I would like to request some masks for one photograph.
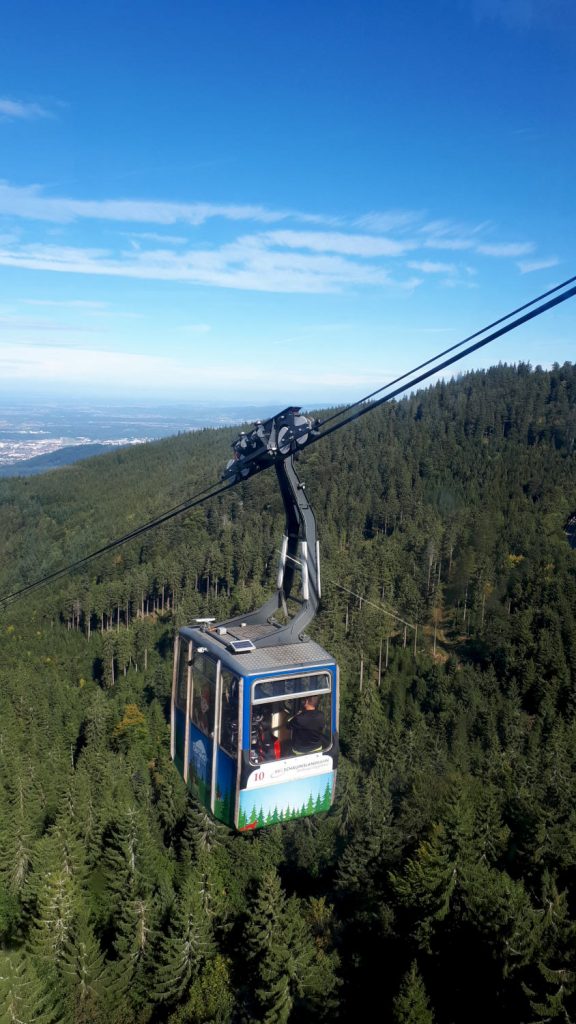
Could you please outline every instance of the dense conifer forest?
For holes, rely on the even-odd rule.
[[[391,1024],[458,1024],[463,1021],[566,1022],[576,1019],[576,555],[565,530],[576,509],[576,367],[568,364],[545,371],[524,365],[475,372],[382,408],[305,452],[299,466],[317,515],[324,565],[324,604],[311,632],[341,664],[341,748],[337,798],[332,811],[246,835],[229,833],[194,803],[169,759],[168,715],[174,630],[198,615],[226,616],[257,606],[272,586],[283,516],[273,474],[266,473],[3,610],[0,627],[0,1020],[33,1024],[236,1024],[358,1020],[368,999]],[[0,480],[0,595],[5,595],[119,536],[218,479],[236,431],[208,430],[110,454],[38,477]]]

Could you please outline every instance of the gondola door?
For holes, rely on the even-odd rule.
[[[216,713],[219,693],[219,661],[207,654],[205,650],[192,644],[190,667],[188,702],[188,739],[187,764],[188,784],[207,808],[214,812],[216,785],[215,730],[219,717]]]
[[[171,706],[171,757],[177,769],[186,783],[188,779],[188,733],[191,659],[192,651],[192,643],[183,637],[177,636],[175,641],[174,660],[174,669]]]
[[[216,817],[230,827],[234,826],[238,781],[239,749],[241,745],[242,727],[240,711],[242,704],[243,682],[237,675],[220,664],[219,683],[219,703],[220,713],[217,732],[216,751],[215,791],[213,795],[212,811]]]

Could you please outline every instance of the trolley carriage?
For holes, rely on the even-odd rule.
[[[239,438],[234,445],[235,457],[226,469],[225,477],[245,478],[274,464],[286,511],[286,531],[281,551],[276,594],[259,610],[218,625],[212,620],[198,620],[195,626],[181,628],[176,638],[171,716],[171,755],[184,780],[216,818],[240,830],[249,830],[328,810],[334,799],[338,744],[338,670],[333,658],[303,632],[315,613],[320,599],[320,568],[314,516],[293,465],[293,455],[315,427],[311,421],[292,407]],[[314,749],[295,750],[292,721],[313,705],[321,729],[315,733]],[[292,594],[296,574],[300,580],[299,594]],[[285,622],[276,621],[279,610]]]

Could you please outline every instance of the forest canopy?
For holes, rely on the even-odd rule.
[[[568,363],[547,371],[521,364],[474,372],[382,407],[303,454],[299,469],[316,513],[323,556],[323,603],[311,632],[338,660],[341,672],[341,750],[335,807],[329,812],[240,836],[217,824],[191,799],[169,759],[168,713],[173,634],[196,616],[223,618],[256,607],[272,587],[283,516],[272,473],[263,474],[4,609],[0,626],[0,1020],[104,1024],[350,1021],[371,998],[390,1022],[567,1021],[576,1018],[576,557],[570,522],[576,511],[576,367]],[[134,528],[220,478],[234,431],[205,430],[103,456],[34,478],[0,480],[0,594],[8,594]]]

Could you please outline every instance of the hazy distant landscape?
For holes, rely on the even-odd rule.
[[[133,445],[183,432],[240,423],[277,412],[276,407],[266,406],[201,403],[158,405],[120,405],[78,404],[70,405],[43,403],[33,404],[4,402],[0,407],[0,476],[31,475],[101,453],[111,446]]]

